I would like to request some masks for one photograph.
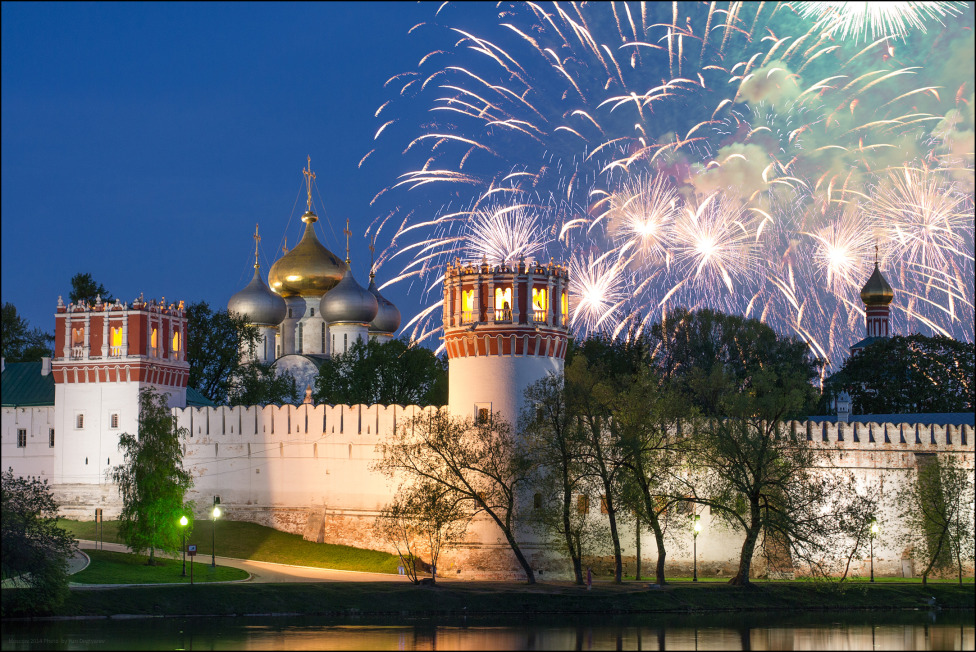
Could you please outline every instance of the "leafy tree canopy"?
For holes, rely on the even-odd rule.
[[[244,316],[232,315],[226,310],[212,311],[205,301],[189,304],[186,310],[188,325],[186,356],[190,366],[188,383],[217,404],[226,404],[230,399],[230,394],[235,376],[248,377],[248,372],[242,369],[241,351],[255,347],[259,337],[257,328],[248,324]]]
[[[849,358],[840,371],[829,378],[820,407],[823,413],[830,413],[832,400],[844,388],[851,395],[853,412],[860,414],[931,413],[972,411],[976,402],[976,384],[973,380],[976,369],[974,362],[974,344],[962,342],[943,336],[931,337],[917,334],[906,336],[897,336],[878,340]]]
[[[653,363],[665,382],[692,399],[696,406],[706,415],[729,416],[731,410],[762,408],[764,400],[771,417],[788,419],[806,416],[815,404],[816,392],[812,384],[824,362],[812,356],[806,343],[798,339],[778,336],[773,329],[757,320],[704,309],[692,312],[679,307],[651,327],[654,347],[652,355]],[[781,400],[784,393],[790,394],[791,400],[785,402]]]
[[[15,306],[11,303],[5,302],[2,307],[2,322],[0,334],[0,343],[2,343],[2,355],[6,362],[32,362],[40,361],[42,357],[51,357],[54,336],[37,328],[31,328],[28,321],[18,314]]]
[[[182,530],[179,521],[181,514],[192,519],[192,505],[185,501],[185,495],[192,486],[192,476],[183,467],[183,446],[189,430],[177,427],[177,420],[168,407],[166,397],[150,386],[139,393],[139,425],[137,434],[123,433],[119,439],[119,447],[124,455],[124,463],[112,469],[112,480],[118,484],[123,506],[119,519],[119,535],[136,554],[149,550],[149,565],[155,564],[155,549],[176,553],[181,549]]]
[[[335,356],[321,366],[316,384],[316,402],[332,404],[356,404],[443,405],[447,404],[447,364],[445,358],[436,356],[427,348],[410,344],[402,338],[383,343],[357,341],[347,353]]]
[[[283,374],[277,375],[270,365],[254,361],[247,364],[241,365],[237,374],[234,378],[229,393],[229,405],[241,405],[298,404],[301,400],[300,392],[294,377],[289,374]]]
[[[115,300],[101,283],[96,283],[90,273],[78,273],[71,278],[71,291],[68,297],[72,303],[81,303],[90,304],[95,303],[97,297],[100,297],[103,302],[111,302]]]
[[[17,602],[10,610],[31,613],[46,613],[61,604],[68,593],[67,560],[76,547],[75,541],[66,531],[57,526],[58,505],[45,480],[35,477],[15,477],[11,467],[2,473],[2,513],[0,517],[2,532],[2,579],[15,578],[13,584],[26,587],[26,591],[10,595],[4,590],[4,611],[7,616],[8,597]]]

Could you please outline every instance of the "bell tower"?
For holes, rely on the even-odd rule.
[[[457,262],[449,264],[445,273],[443,311],[444,339],[449,361],[449,409],[452,415],[477,419],[499,413],[515,427],[526,389],[549,373],[562,373],[568,341],[568,301],[569,283],[566,266],[554,264],[527,263],[521,258],[514,267],[504,263],[493,266],[483,259],[479,266]]]

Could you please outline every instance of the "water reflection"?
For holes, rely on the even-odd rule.
[[[52,649],[139,649],[220,650],[224,649],[355,650],[826,650],[972,650],[976,644],[973,611],[939,613],[913,612],[790,615],[728,614],[701,616],[654,615],[560,618],[507,619],[419,620],[391,625],[389,619],[267,618],[193,618],[5,623],[2,641],[3,650]]]

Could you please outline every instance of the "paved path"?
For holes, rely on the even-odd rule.
[[[398,575],[326,569],[222,557],[217,555],[216,560],[219,565],[243,569],[251,574],[251,578],[246,582],[259,583],[320,582],[408,582],[407,577]],[[102,543],[102,549],[111,551],[130,552],[124,544]],[[83,549],[94,549],[97,544],[92,540],[79,540],[79,547]],[[113,585],[91,585],[71,584],[75,588],[95,588]],[[197,561],[202,561],[210,556],[202,556]]]

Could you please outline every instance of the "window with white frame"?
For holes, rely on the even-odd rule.
[[[118,429],[119,427],[120,417],[119,413],[112,413],[110,416],[110,427],[113,429]]]
[[[17,429],[17,448],[25,448],[26,446],[27,433],[26,429]]]
[[[492,404],[489,402],[485,403],[475,403],[474,415],[476,423],[486,423],[490,421],[492,412],[491,411]]]
[[[55,444],[55,429],[50,427],[49,432],[49,447],[53,448]]]
[[[76,429],[80,429],[84,428],[84,415],[83,413],[79,413],[77,414],[76,415]]]

